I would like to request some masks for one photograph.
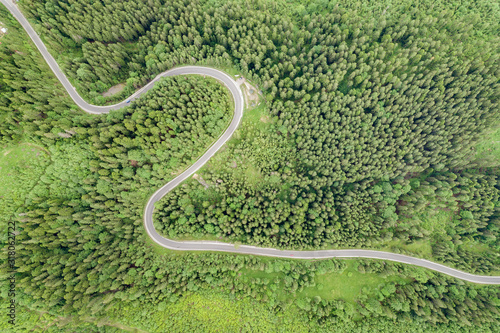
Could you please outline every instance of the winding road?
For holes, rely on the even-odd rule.
[[[20,23],[33,41],[54,73],[77,105],[86,112],[96,114],[107,113],[112,110],[120,109],[152,88],[157,80],[166,76],[196,74],[210,76],[222,82],[231,91],[235,108],[233,118],[227,129],[211,147],[191,166],[181,174],[154,193],[148,201],[144,213],[144,226],[147,233],[154,242],[167,249],[187,251],[215,251],[275,257],[303,259],[346,258],[365,258],[387,260],[424,267],[456,278],[479,284],[500,284],[500,276],[484,276],[471,274],[423,259],[416,258],[409,256],[382,251],[355,249],[337,250],[299,251],[274,249],[243,245],[237,246],[233,244],[211,241],[176,241],[168,239],[158,234],[153,225],[153,218],[154,204],[205,164],[225,143],[232,135],[237,128],[242,117],[244,103],[243,96],[238,84],[229,76],[221,71],[212,68],[196,66],[190,66],[175,68],[162,73],[149,83],[124,101],[114,105],[106,106],[98,106],[92,105],[83,100],[60,69],[56,61],[50,54],[44,44],[26,19],[14,3],[10,0],[0,0]]]

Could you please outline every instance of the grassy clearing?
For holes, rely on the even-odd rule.
[[[420,221],[419,223],[424,229],[428,230],[430,234],[434,235],[441,234],[446,234],[445,226],[450,224],[456,212],[449,210],[433,210],[428,212],[425,214],[421,214],[415,217]],[[432,259],[432,248],[431,244],[432,240],[430,238],[425,240],[419,240],[409,243],[404,242],[400,240],[392,240],[382,245],[382,250],[393,252],[393,249],[399,249],[407,251],[421,257]],[[406,219],[402,219],[403,224]]]
[[[444,226],[448,225],[453,219],[456,213],[456,212],[449,210],[435,210],[427,212],[429,214],[423,214],[417,217],[421,222],[421,226],[425,229],[435,234],[440,233],[445,233]]]
[[[29,192],[35,185],[47,166],[50,162],[50,158],[46,151],[39,147],[26,143],[15,146],[4,146],[0,153],[0,200],[3,202],[0,206],[0,219],[6,219],[10,217],[23,202]]]
[[[401,241],[392,241],[388,243],[383,249],[390,252],[394,252],[392,249],[396,248],[404,250],[414,254],[418,257],[421,257],[431,259],[432,257],[432,248],[431,244],[429,240],[418,240],[408,244]]]
[[[316,287],[306,287],[298,296],[303,296],[311,298],[315,296],[319,296],[323,299],[332,300],[336,300],[340,299],[350,303],[355,303],[356,298],[362,295],[370,294],[383,285],[388,282],[394,282],[402,284],[409,282],[409,279],[404,279],[396,275],[385,277],[379,274],[371,273],[361,273],[356,270],[356,260],[346,260],[347,268],[341,274],[337,273],[329,273],[316,276]]]
[[[242,119],[238,129],[235,132],[231,138],[227,141],[226,145],[229,147],[233,147],[240,143],[244,135],[252,132],[265,131],[272,124],[272,120],[269,114],[265,103],[261,102],[258,106],[251,108],[247,108],[245,107]],[[210,162],[199,171],[202,172],[206,168],[210,167]],[[212,158],[217,158],[220,153],[218,153]],[[220,152],[224,151],[224,147],[223,147]]]
[[[344,259],[348,267],[341,273],[328,273],[315,276],[315,286],[307,287],[295,295],[279,291],[284,289],[282,285],[285,274],[281,272],[274,272],[270,273],[263,271],[245,268],[241,270],[241,278],[256,278],[273,280],[277,279],[281,281],[278,290],[278,299],[282,301],[299,298],[320,296],[324,300],[342,300],[354,304],[357,297],[368,293],[375,292],[377,288],[382,286],[388,282],[394,282],[402,284],[409,282],[409,279],[404,279],[397,275],[393,275],[386,277],[379,274],[371,273],[362,273],[357,271],[356,259]],[[273,260],[273,258],[260,258],[264,261],[269,260]]]
[[[258,106],[251,108],[247,109],[244,114],[242,121],[241,128],[247,130],[251,129],[253,127],[257,129],[264,130],[268,128],[273,121],[270,116],[265,103],[261,102]]]
[[[484,140],[477,144],[476,148],[476,154],[475,159],[485,161],[489,164],[491,163],[492,166],[496,166],[500,165],[500,126],[498,128],[489,133],[487,133]]]
[[[254,187],[261,183],[263,179],[263,177],[260,171],[254,166],[250,164],[248,164],[248,165],[243,174],[242,173],[242,178],[247,180],[247,183],[254,186]]]
[[[241,76],[241,72],[239,68],[238,68],[233,64],[229,61],[223,62],[216,62],[209,60],[201,60],[196,63],[196,65],[212,67],[216,68],[223,71],[228,74],[234,78],[235,78],[236,74]]]
[[[491,251],[491,249],[488,245],[481,243],[476,242],[476,241],[467,240],[460,246],[464,249],[471,252],[476,253],[482,253]]]
[[[210,234],[193,234],[191,235],[177,235],[174,237],[168,237],[170,238],[181,241],[196,241],[201,240],[210,241],[214,241],[229,242],[229,240],[217,237],[217,236]]]
[[[271,117],[269,115],[265,101],[261,100],[259,105],[252,107],[244,107],[243,116],[240,125],[231,138],[227,141],[226,145],[229,147],[233,147],[241,142],[243,134],[246,134],[250,132],[257,132],[260,130],[267,130],[272,121]],[[222,147],[220,151],[204,166],[196,173],[202,175],[207,169],[220,166],[221,160],[226,160],[226,148]],[[255,177],[260,176],[250,170],[248,176],[253,179]],[[259,171],[253,170],[257,173]]]

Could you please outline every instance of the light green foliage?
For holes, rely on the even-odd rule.
[[[475,158],[480,161],[480,165],[484,164],[494,166],[500,166],[500,127],[490,133],[486,134],[484,141],[482,141],[475,147],[477,154]]]
[[[83,192],[80,181],[90,174],[89,164],[93,156],[86,145],[69,143],[64,145],[50,147],[53,163],[47,168],[38,185],[34,187],[32,192],[30,193],[32,198],[37,197],[58,197],[68,199],[80,198]]]
[[[76,333],[97,332],[107,333],[128,332],[138,332],[134,327],[129,327],[117,322],[111,322],[107,319],[99,319],[94,317],[82,316],[73,316],[75,315],[66,316],[59,314],[55,314],[42,310],[34,310],[19,304],[16,306],[16,316],[15,325],[10,324],[7,320],[0,321],[0,330],[5,333],[24,332],[38,332],[57,333],[72,332]],[[8,300],[0,298],[0,303]]]
[[[4,146],[0,153],[0,198],[1,202],[0,209],[0,218],[2,225],[12,218],[13,213],[17,211],[23,204],[30,190],[34,187],[47,166],[51,162],[47,152],[34,145],[28,144],[20,144],[13,146]],[[20,213],[25,213],[21,208]]]
[[[358,264],[356,261],[348,260],[346,269],[341,274],[327,274],[317,275],[315,281],[317,286],[305,288],[300,295],[312,298],[319,295],[322,299],[331,300],[336,300],[340,299],[350,303],[354,304],[358,298],[368,295],[374,295],[386,285],[392,286],[391,282],[404,285],[410,281],[396,275],[384,276],[380,274],[370,273],[361,273],[356,268]]]
[[[183,296],[176,303],[164,302],[159,304],[151,319],[152,323],[148,326],[156,325],[156,331],[181,332],[189,331],[206,332],[238,332],[307,332],[307,325],[296,316],[292,316],[293,311],[289,310],[284,314],[270,312],[266,305],[247,299],[241,299],[234,296],[226,296],[222,294],[210,294],[201,293]]]
[[[498,123],[498,7],[491,1],[462,2],[406,1],[283,2],[174,1],[152,0],[145,1],[25,0],[20,3],[76,87],[93,102],[106,103],[99,93],[115,83],[126,82],[125,95],[168,68],[185,64],[207,64],[228,68],[252,81],[263,93],[267,102],[248,112],[234,138],[195,178],[187,181],[157,205],[156,228],[170,236],[218,239],[288,248],[369,247],[403,244],[394,251],[419,251],[436,260],[474,272],[491,272],[498,268],[498,169],[475,157],[472,148]],[[83,330],[116,331],[121,323],[149,331],[258,331],[395,332],[413,331],[438,332],[493,331],[498,323],[499,289],[495,286],[475,286],[422,269],[396,264],[362,260],[347,264],[340,260],[296,261],[216,253],[179,253],[151,247],[142,225],[144,202],[153,191],[187,167],[223,132],[230,118],[230,98],[221,84],[194,76],[162,79],[153,90],[124,109],[102,116],[87,115],[77,110],[25,34],[1,8],[1,21],[10,28],[0,44],[0,141],[15,146],[22,138],[47,148],[54,161],[26,199],[22,209],[27,213],[20,225],[17,281],[20,306],[51,311],[41,319],[32,318],[18,330],[30,330],[35,322],[51,331],[74,328],[54,325],[77,318]],[[116,328],[105,328],[102,316],[113,316]]]

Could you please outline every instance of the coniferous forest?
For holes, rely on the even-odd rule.
[[[19,6],[78,92],[90,103],[104,105],[121,101],[165,70],[182,65],[208,65],[245,78],[247,103],[241,125],[227,144],[198,172],[157,202],[153,222],[158,233],[175,240],[212,240],[285,249],[306,250],[359,248],[383,250],[427,259],[474,274],[500,275],[500,6],[487,0],[350,1],[114,0],[20,0]],[[143,226],[144,207],[150,195],[195,162],[225,130],[232,118],[233,102],[227,89],[215,79],[192,75],[162,78],[150,91],[126,107],[103,115],[90,115],[78,109],[17,21],[0,5],[0,25],[9,29],[0,38],[0,201],[3,253],[8,254],[7,222],[16,221],[16,324],[0,321],[1,332],[116,332],[120,331],[159,332],[497,332],[500,321],[500,287],[470,283],[419,267],[385,261],[362,259],[294,260],[222,253],[170,251],[151,242]],[[4,284],[0,292],[2,304],[9,302],[10,264],[3,254],[0,263]]]

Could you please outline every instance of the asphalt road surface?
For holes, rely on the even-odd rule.
[[[128,105],[127,101],[132,101],[151,89],[156,81],[162,77],[179,75],[196,74],[213,77],[223,83],[231,92],[234,102],[235,109],[232,121],[227,129],[217,141],[191,166],[181,174],[154,193],[146,205],[144,216],[144,224],[146,231],[153,241],[165,248],[173,250],[192,251],[213,251],[276,257],[303,259],[346,258],[364,258],[388,260],[408,264],[424,267],[457,278],[471,282],[482,284],[500,284],[500,276],[488,276],[474,275],[426,260],[404,255],[380,251],[356,249],[304,251],[283,250],[243,245],[237,246],[233,244],[211,241],[173,241],[158,234],[153,225],[153,218],[154,204],[205,164],[225,143],[238,127],[243,113],[244,100],[238,84],[229,76],[221,71],[212,68],[196,66],[190,66],[175,68],[160,74],[152,81],[121,103],[108,106],[96,106],[88,103],[82,99],[60,69],[54,58],[50,54],[44,44],[12,0],[0,0],[21,24],[35,44],[59,80],[63,85],[71,97],[80,108],[89,113],[100,114],[121,108]]]

